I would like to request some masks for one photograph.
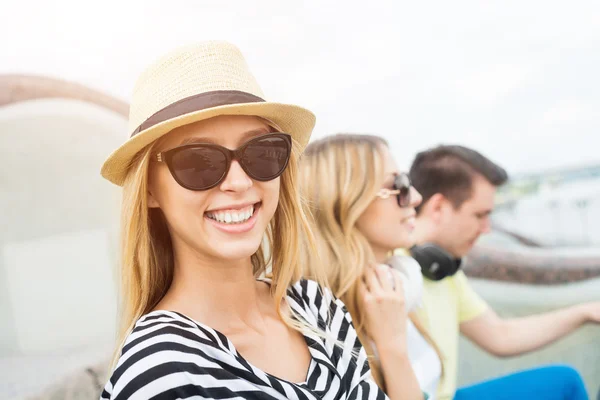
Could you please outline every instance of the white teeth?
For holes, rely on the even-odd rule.
[[[250,218],[251,218],[254,212],[254,206],[250,206],[246,208],[241,210],[233,210],[213,212],[207,212],[206,215],[207,217],[222,223],[231,224],[241,223],[245,222]]]

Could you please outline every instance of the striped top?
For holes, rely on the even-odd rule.
[[[358,339],[349,314],[341,301],[333,298],[328,290],[323,290],[313,281],[301,280],[287,291],[287,302],[296,314],[311,326],[325,332],[324,339],[311,332],[303,332],[311,357],[306,382],[292,383],[269,374],[252,365],[239,354],[226,336],[211,328],[176,312],[156,310],[140,318],[125,343],[116,367],[101,395],[101,399],[175,399],[184,398],[207,399],[285,399],[311,400],[324,399],[387,399],[372,379],[365,353]],[[336,340],[344,346],[335,345]]]

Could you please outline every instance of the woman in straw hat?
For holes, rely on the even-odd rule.
[[[327,137],[309,144],[300,161],[300,187],[309,207],[320,260],[307,263],[309,274],[318,276],[324,272],[335,296],[343,300],[351,314],[359,337],[369,355],[372,374],[381,388],[390,394],[399,379],[405,379],[407,385],[417,381],[421,388],[432,398],[435,394],[442,370],[439,351],[412,311],[420,302],[423,282],[420,267],[414,259],[406,256],[389,257],[394,249],[410,247],[414,244],[411,233],[414,227],[415,209],[421,201],[421,196],[411,185],[407,175],[399,171],[384,139],[373,135],[340,134]],[[389,297],[395,300],[384,319],[373,319],[376,297]]]
[[[101,175],[123,188],[122,224],[123,246],[121,273],[121,323],[112,374],[102,394],[103,399],[193,398],[329,399],[384,398],[371,377],[366,359],[346,309],[313,281],[300,280],[302,271],[300,242],[312,243],[297,189],[297,160],[308,140],[315,122],[313,114],[300,107],[265,101],[239,50],[225,42],[208,42],[182,48],[158,60],[141,75],[134,91],[130,112],[130,138],[105,161]]]

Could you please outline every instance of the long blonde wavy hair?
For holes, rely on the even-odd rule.
[[[122,249],[120,271],[120,318],[117,337],[118,344],[112,359],[111,370],[116,366],[123,344],[139,318],[153,310],[166,293],[172,283],[174,271],[174,256],[170,237],[165,218],[160,208],[148,208],[148,174],[150,162],[159,141],[139,152],[132,163],[123,190],[121,221]],[[293,317],[293,311],[288,308],[289,313],[282,312],[281,305],[287,289],[304,275],[302,254],[314,251],[315,243],[300,198],[297,180],[299,156],[301,152],[298,144],[294,139],[289,163],[281,178],[280,193],[278,206],[265,234],[266,242],[250,258],[255,276],[267,275],[271,280],[271,292],[278,314],[287,325],[299,331],[315,330],[298,319]],[[322,285],[327,285],[324,275],[317,274],[312,277]],[[307,245],[308,249],[301,251],[301,245]]]
[[[312,229],[316,239],[318,258],[307,263],[309,276],[319,276],[324,272],[332,290],[347,306],[360,339],[367,352],[372,373],[379,386],[385,391],[385,383],[379,363],[375,361],[373,349],[366,334],[362,304],[359,300],[358,284],[367,265],[376,261],[371,246],[356,224],[359,218],[376,197],[377,192],[384,186],[384,150],[387,146],[387,142],[378,136],[355,134],[337,134],[311,143],[304,152],[300,164],[300,186],[311,220]],[[439,350],[416,316],[411,313],[410,318],[422,335],[434,348],[440,356]]]

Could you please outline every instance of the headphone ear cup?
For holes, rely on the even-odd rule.
[[[428,243],[423,245],[415,246],[410,249],[412,257],[420,264],[423,275],[427,278],[434,281],[438,281],[455,274],[458,270],[460,266],[460,262],[458,262],[447,252],[435,244]]]
[[[462,263],[462,259],[453,259],[453,269],[450,271],[449,276],[451,276],[457,273],[461,267]]]

